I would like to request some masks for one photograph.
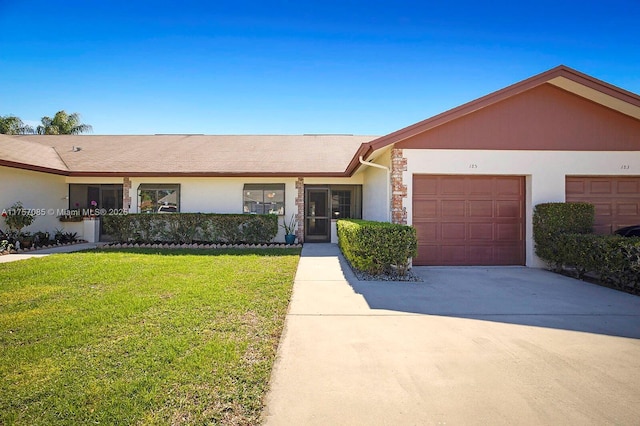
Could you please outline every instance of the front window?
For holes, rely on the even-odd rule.
[[[138,211],[141,213],[174,213],[179,212],[179,205],[180,197],[179,195],[180,185],[176,184],[141,184],[138,188]]]
[[[284,215],[285,195],[285,184],[245,184],[243,191],[243,212],[251,214],[271,214]]]

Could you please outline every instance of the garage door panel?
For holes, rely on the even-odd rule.
[[[504,201],[496,201],[496,217],[501,218],[520,218],[523,214],[522,209],[522,205],[521,201],[517,200],[508,200]]]
[[[640,194],[640,182],[638,181],[624,180],[626,181],[620,181],[616,182],[617,184],[617,194],[625,194],[636,195]]]
[[[521,177],[501,177],[496,179],[496,195],[501,196],[507,196],[509,195],[520,198],[523,194],[523,188],[521,184]]]
[[[435,246],[431,244],[418,244],[418,255],[415,260],[421,259],[425,264],[440,264],[439,261],[441,257],[439,251],[439,247]]]
[[[493,263],[495,255],[493,247],[488,247],[485,245],[467,245],[467,252],[466,256],[469,264],[474,265],[485,265]]]
[[[601,234],[609,234],[622,227],[640,224],[640,176],[572,176],[566,178],[566,201],[571,202],[585,202],[593,204],[595,208],[595,217],[594,232]]]
[[[441,217],[465,217],[465,200],[442,200],[441,203]]]
[[[439,175],[416,175],[414,181],[413,224],[416,228],[418,236],[418,255],[413,263],[418,265],[524,265],[524,224],[525,192],[524,177],[512,176],[461,176]],[[433,212],[432,203],[437,203],[440,207],[439,212]]]
[[[438,214],[438,202],[434,200],[415,200],[414,204],[418,210],[425,212],[425,215],[431,217],[436,217]]]
[[[514,224],[510,223],[502,224],[498,223],[500,224],[496,224],[496,239],[503,242],[506,241],[519,241],[523,232],[523,226],[520,224]]]
[[[420,222],[416,222],[414,225],[416,229],[416,234],[419,241],[432,241],[438,239],[439,237],[438,231],[439,225],[438,223]]]
[[[566,194],[583,194],[586,192],[585,183],[584,181],[574,180],[568,180],[566,183]]]
[[[612,182],[608,180],[594,180],[590,182],[590,189],[589,194],[612,194]]]
[[[611,203],[603,203],[593,202],[594,207],[596,216],[612,216],[613,211]]]
[[[465,182],[463,178],[446,177],[438,180],[439,187],[438,194],[443,195],[465,195]]]
[[[437,189],[438,187],[437,182],[429,179],[425,179],[417,175],[414,186],[414,197],[422,195],[437,195]]]
[[[465,223],[441,223],[441,239],[444,240],[464,241],[466,238]]]
[[[467,180],[467,195],[474,196],[488,196],[491,198],[494,189],[492,183],[492,178],[484,178],[480,177],[472,180]]]
[[[468,240],[472,241],[475,240],[481,240],[492,241],[493,237],[494,227],[492,223],[470,223],[469,225]]]
[[[464,262],[467,257],[465,245],[445,245],[441,247],[441,255],[438,263],[445,264],[456,264],[460,262]]]
[[[494,255],[499,258],[504,260],[505,264],[516,264],[519,260],[518,251],[515,246],[506,246],[502,247],[498,246],[494,248],[495,253]]]
[[[493,217],[494,206],[494,202],[491,200],[469,200],[468,203],[468,213],[469,217],[474,218],[489,218]]]
[[[636,203],[616,203],[616,212],[617,216],[638,216],[640,213],[639,208],[640,206]]]

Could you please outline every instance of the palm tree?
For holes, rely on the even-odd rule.
[[[47,116],[41,118],[42,125],[37,126],[36,133],[42,135],[58,135],[62,134],[67,135],[78,134],[92,131],[92,126],[90,125],[80,123],[80,117],[78,113],[67,114],[64,110],[61,110],[56,113],[53,119]]]
[[[34,129],[31,126],[24,124],[20,118],[15,116],[8,115],[6,116],[0,116],[0,134],[18,135],[23,134],[30,134],[34,133]]]

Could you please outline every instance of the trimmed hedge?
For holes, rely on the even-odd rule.
[[[596,235],[592,233],[594,218],[594,207],[586,203],[548,203],[535,206],[533,220],[533,230],[536,247],[536,254],[550,265],[555,272],[569,271],[581,280],[588,274],[598,279],[602,284],[636,294],[640,294],[640,238],[627,238],[614,235]]]
[[[640,294],[640,237],[622,237],[614,235],[574,234],[562,234],[558,239],[557,249],[564,266],[575,271],[576,277],[581,279],[587,274],[594,274],[603,284],[635,294]]]
[[[595,215],[594,206],[587,203],[544,203],[535,206],[533,214],[533,233],[535,244],[535,249],[536,255],[548,263],[556,271],[561,270],[564,259],[563,255],[558,248],[558,239],[561,235],[566,233],[577,234],[592,234]]]
[[[405,225],[350,219],[342,219],[337,221],[337,227],[340,249],[353,267],[371,274],[379,274],[396,270],[401,275],[405,275],[408,269],[410,258],[417,256],[417,238],[415,228]]]
[[[124,242],[152,243],[157,242],[192,243],[196,241],[203,241],[219,243],[268,243],[275,237],[278,231],[278,215],[272,215],[189,213],[152,214],[144,213],[140,214],[102,216],[104,231],[113,237],[115,241]]]

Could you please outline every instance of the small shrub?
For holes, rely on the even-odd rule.
[[[35,220],[35,216],[30,209],[25,209],[20,201],[18,201],[9,208],[2,211],[2,215],[10,231],[15,231],[19,234],[23,228],[28,226],[32,224]]]
[[[35,245],[37,246],[41,246],[49,244],[50,240],[50,234],[47,232],[38,231],[33,234],[33,240]]]
[[[13,248],[13,244],[12,244],[7,240],[0,240],[0,253],[2,253],[6,251],[11,251]]]
[[[417,238],[415,229],[411,226],[351,219],[344,219],[337,222],[338,235],[340,248],[344,255],[355,268],[371,274],[377,274],[389,272],[395,267],[400,275],[405,275],[411,258],[417,255]]]
[[[76,232],[65,232],[61,229],[56,229],[54,236],[54,240],[59,243],[68,243],[75,242],[78,240]]]
[[[564,260],[560,253],[558,245],[558,239],[561,235],[566,233],[577,234],[587,234],[592,233],[595,214],[593,205],[586,203],[544,203],[535,206],[533,216],[533,233],[535,244],[536,255],[545,261],[555,270],[561,269]]]

